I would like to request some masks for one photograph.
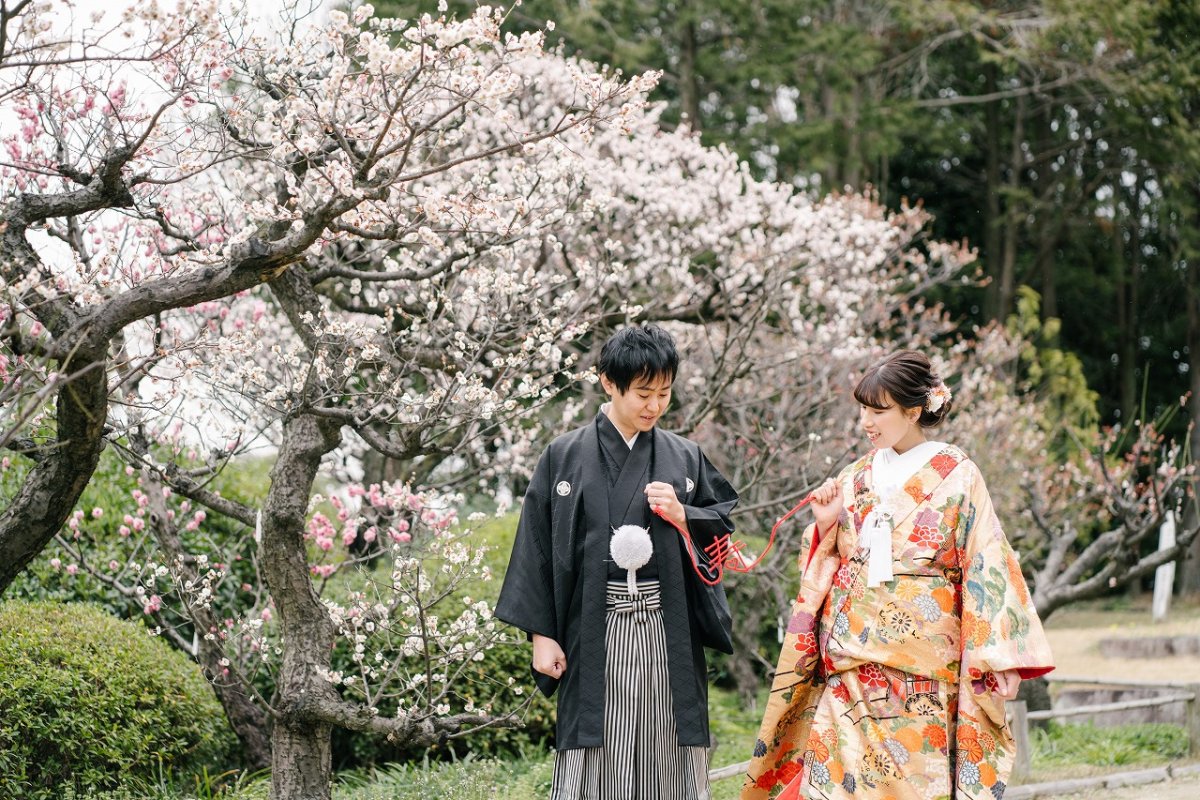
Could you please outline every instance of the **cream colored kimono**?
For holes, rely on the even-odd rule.
[[[1005,723],[1004,702],[992,693],[995,672],[1018,668],[1027,679],[1052,670],[1051,654],[1016,557],[1004,535],[978,468],[959,448],[945,446],[904,483],[901,499],[889,499],[893,578],[873,588],[867,586],[867,552],[859,538],[864,522],[880,502],[873,489],[871,455],[858,460],[839,475],[847,505],[836,529],[816,538],[812,528],[805,534],[804,576],[788,629],[748,777],[741,796],[744,800],[806,798],[925,800],[950,797],[1002,800],[1014,753],[1013,739]]]

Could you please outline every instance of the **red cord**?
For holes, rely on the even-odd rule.
[[[734,572],[747,573],[757,566],[771,549],[780,525],[813,500],[811,493],[776,521],[764,550],[752,563],[747,564],[740,553],[745,546],[744,542],[731,540],[730,534],[726,534],[718,538],[703,551],[708,557],[709,566],[705,568],[711,572],[715,569],[715,578],[711,578],[704,573],[697,557],[693,541],[687,530],[667,517],[659,506],[652,507],[655,513],[678,530],[685,541],[693,567],[701,581],[713,587],[721,582],[726,568]],[[819,529],[815,534],[810,559],[815,551],[820,535]]]

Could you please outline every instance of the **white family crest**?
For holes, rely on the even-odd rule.
[[[564,480],[559,482],[556,487],[556,491],[559,496],[568,496],[571,492],[572,488],[570,483]]]
[[[693,491],[695,487],[694,481],[690,478],[686,478],[686,491],[689,493]]]

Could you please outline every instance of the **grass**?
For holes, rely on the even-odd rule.
[[[338,777],[333,794],[334,800],[519,800],[543,800],[548,797],[553,769],[553,755],[547,753],[522,759],[504,760],[469,758],[454,762],[397,764],[366,772],[347,773]],[[1033,731],[1033,782],[1094,775],[1112,771],[1143,768],[1185,760],[1188,752],[1187,734],[1182,727],[1160,724],[1135,724],[1102,729],[1090,724],[1051,723],[1047,728]],[[203,782],[192,779],[192,785],[173,785],[167,780],[153,786],[128,787],[109,793],[64,796],[63,800],[267,800],[269,779],[260,775],[233,780],[225,791],[218,789],[218,781]],[[714,731],[720,743],[713,758],[713,768],[745,760],[757,731],[757,713],[747,709],[732,693],[715,690],[709,699]],[[735,777],[713,784],[713,800],[735,800],[743,782]]]
[[[1176,763],[1187,758],[1189,747],[1187,731],[1181,726],[1156,723],[1131,724],[1111,727],[1098,727],[1090,723],[1058,723],[1051,721],[1046,729],[1035,729],[1032,733],[1033,782],[1079,777]]]
[[[542,800],[549,796],[553,769],[553,759],[547,755],[540,758],[515,761],[501,761],[489,759],[471,759],[447,763],[394,765],[365,774],[342,777],[334,793],[334,800],[429,800],[433,798],[453,798],[457,800]]]
[[[714,688],[710,690],[709,713],[711,731],[718,744],[712,756],[711,767],[715,769],[747,760],[751,755],[762,717],[762,708],[752,708],[733,692]],[[742,781],[741,777],[732,777],[713,784],[713,800],[734,800],[740,792]]]

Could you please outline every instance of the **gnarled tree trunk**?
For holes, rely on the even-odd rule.
[[[315,713],[323,701],[333,700],[335,693],[326,676],[335,634],[333,622],[311,583],[303,533],[309,499],[322,457],[339,443],[339,424],[299,412],[285,421],[281,451],[271,474],[271,485],[264,508],[261,546],[265,578],[278,612],[284,649],[274,705],[278,714],[272,734],[272,800],[328,800],[331,792],[331,727]]]

